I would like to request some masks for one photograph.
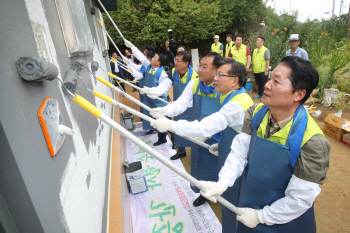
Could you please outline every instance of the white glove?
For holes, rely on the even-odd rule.
[[[209,188],[210,189],[206,192],[201,191],[202,196],[203,196],[207,199],[215,203],[217,202],[215,197],[213,196],[220,196],[223,192],[227,190],[228,186],[229,185],[225,182],[220,180],[218,182],[204,181],[199,181],[201,182]]]
[[[129,68],[130,60],[127,58],[123,56],[122,59],[124,63],[128,65],[128,69]]]
[[[129,82],[131,82],[131,83],[135,84],[140,81],[137,80],[135,79]]]
[[[218,147],[218,143],[214,143],[216,144],[211,145],[209,149],[209,151],[213,154],[217,156],[219,156]]]
[[[151,109],[154,111],[149,113],[151,114],[150,115],[155,118],[158,119],[166,115],[167,110],[166,107],[159,107]]]
[[[149,92],[147,95],[148,97],[152,99],[156,99],[159,95],[159,93],[157,92]]]
[[[171,123],[174,121],[167,119],[169,118],[161,118],[157,120],[155,120],[150,123],[152,127],[156,128],[158,131],[162,133],[168,131],[172,131]]]
[[[258,210],[250,208],[237,208],[240,209],[243,213],[241,216],[237,215],[236,217],[238,221],[242,222],[244,225],[250,228],[255,228],[257,225],[261,223],[258,216],[260,210]]]
[[[125,39],[124,43],[125,41],[125,46],[129,48],[131,48],[135,46],[129,41]]]
[[[144,91],[140,91],[140,94],[145,94],[149,92],[149,88],[148,87],[144,87],[141,89],[145,91],[143,92]]]
[[[133,72],[134,68],[128,64],[127,67],[127,69],[131,72]]]
[[[210,138],[204,137],[193,137],[196,139],[202,142],[204,142]]]

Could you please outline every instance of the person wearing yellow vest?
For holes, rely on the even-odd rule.
[[[270,61],[270,51],[264,46],[265,38],[261,36],[259,36],[256,41],[257,48],[253,50],[253,60],[252,58],[254,76],[258,86],[258,94],[253,97],[255,98],[261,98],[263,94],[265,84],[266,84],[268,77]]]
[[[231,57],[237,61],[243,63],[246,67],[246,73],[248,73],[251,61],[251,56],[250,51],[248,47],[242,44],[243,38],[243,36],[238,34],[235,38],[235,46],[233,46],[229,52],[228,57]]]
[[[227,34],[226,37],[227,45],[226,43],[225,52],[225,58],[228,58],[228,55],[230,50],[235,44],[232,39],[232,35],[231,34]]]
[[[189,121],[184,120],[174,121],[165,118],[161,118],[151,123],[153,127],[157,128],[161,133],[169,130],[181,136],[204,137],[208,139],[212,137],[219,143],[222,141],[223,132],[228,126],[238,133],[240,133],[242,128],[245,111],[254,104],[249,95],[244,91],[244,84],[246,79],[245,66],[231,58],[225,58],[220,62],[220,66],[216,71],[214,79],[215,91],[220,94],[220,100],[221,108],[215,112],[201,120]],[[199,196],[200,200],[197,199],[197,204],[202,205],[206,200],[203,196]],[[219,154],[214,152],[214,150],[210,150],[213,154],[220,157],[220,151],[219,149]],[[217,148],[219,144],[213,144],[211,148]],[[232,138],[227,144],[227,147],[230,148]],[[206,158],[202,158],[204,162]],[[214,167],[214,163],[210,165]]]
[[[216,52],[222,56],[223,58],[223,48],[224,50],[223,44],[219,42],[220,37],[217,35],[215,35],[213,39],[214,39],[214,42],[211,47],[210,51],[215,52]]]
[[[305,110],[303,105],[319,82],[319,76],[316,70],[311,66],[310,62],[298,57],[284,57],[272,72],[266,85],[261,104],[252,105],[246,112],[242,133],[235,137],[232,143],[230,152],[224,166],[220,171],[218,182],[204,182],[209,189],[204,196],[214,201],[213,196],[222,194],[228,186],[232,186],[237,178],[242,175],[243,179],[241,187],[240,202],[239,209],[244,213],[237,217],[237,222],[232,221],[233,232],[287,232],[316,233],[316,227],[313,204],[315,199],[321,192],[319,185],[323,184],[329,167],[330,151],[330,144],[317,124]]]

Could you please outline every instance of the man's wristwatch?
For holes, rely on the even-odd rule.
[[[267,71],[269,71],[269,69],[264,70]]]

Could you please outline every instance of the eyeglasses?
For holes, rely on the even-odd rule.
[[[223,77],[221,76],[230,77],[238,77],[236,76],[225,75],[220,73],[218,73],[213,74],[219,78]]]

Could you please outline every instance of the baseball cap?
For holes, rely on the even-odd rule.
[[[299,41],[300,40],[299,35],[300,34],[291,34],[289,39],[289,43],[291,41]]]
[[[221,38],[218,36],[220,35],[216,35],[212,38],[217,39]]]

